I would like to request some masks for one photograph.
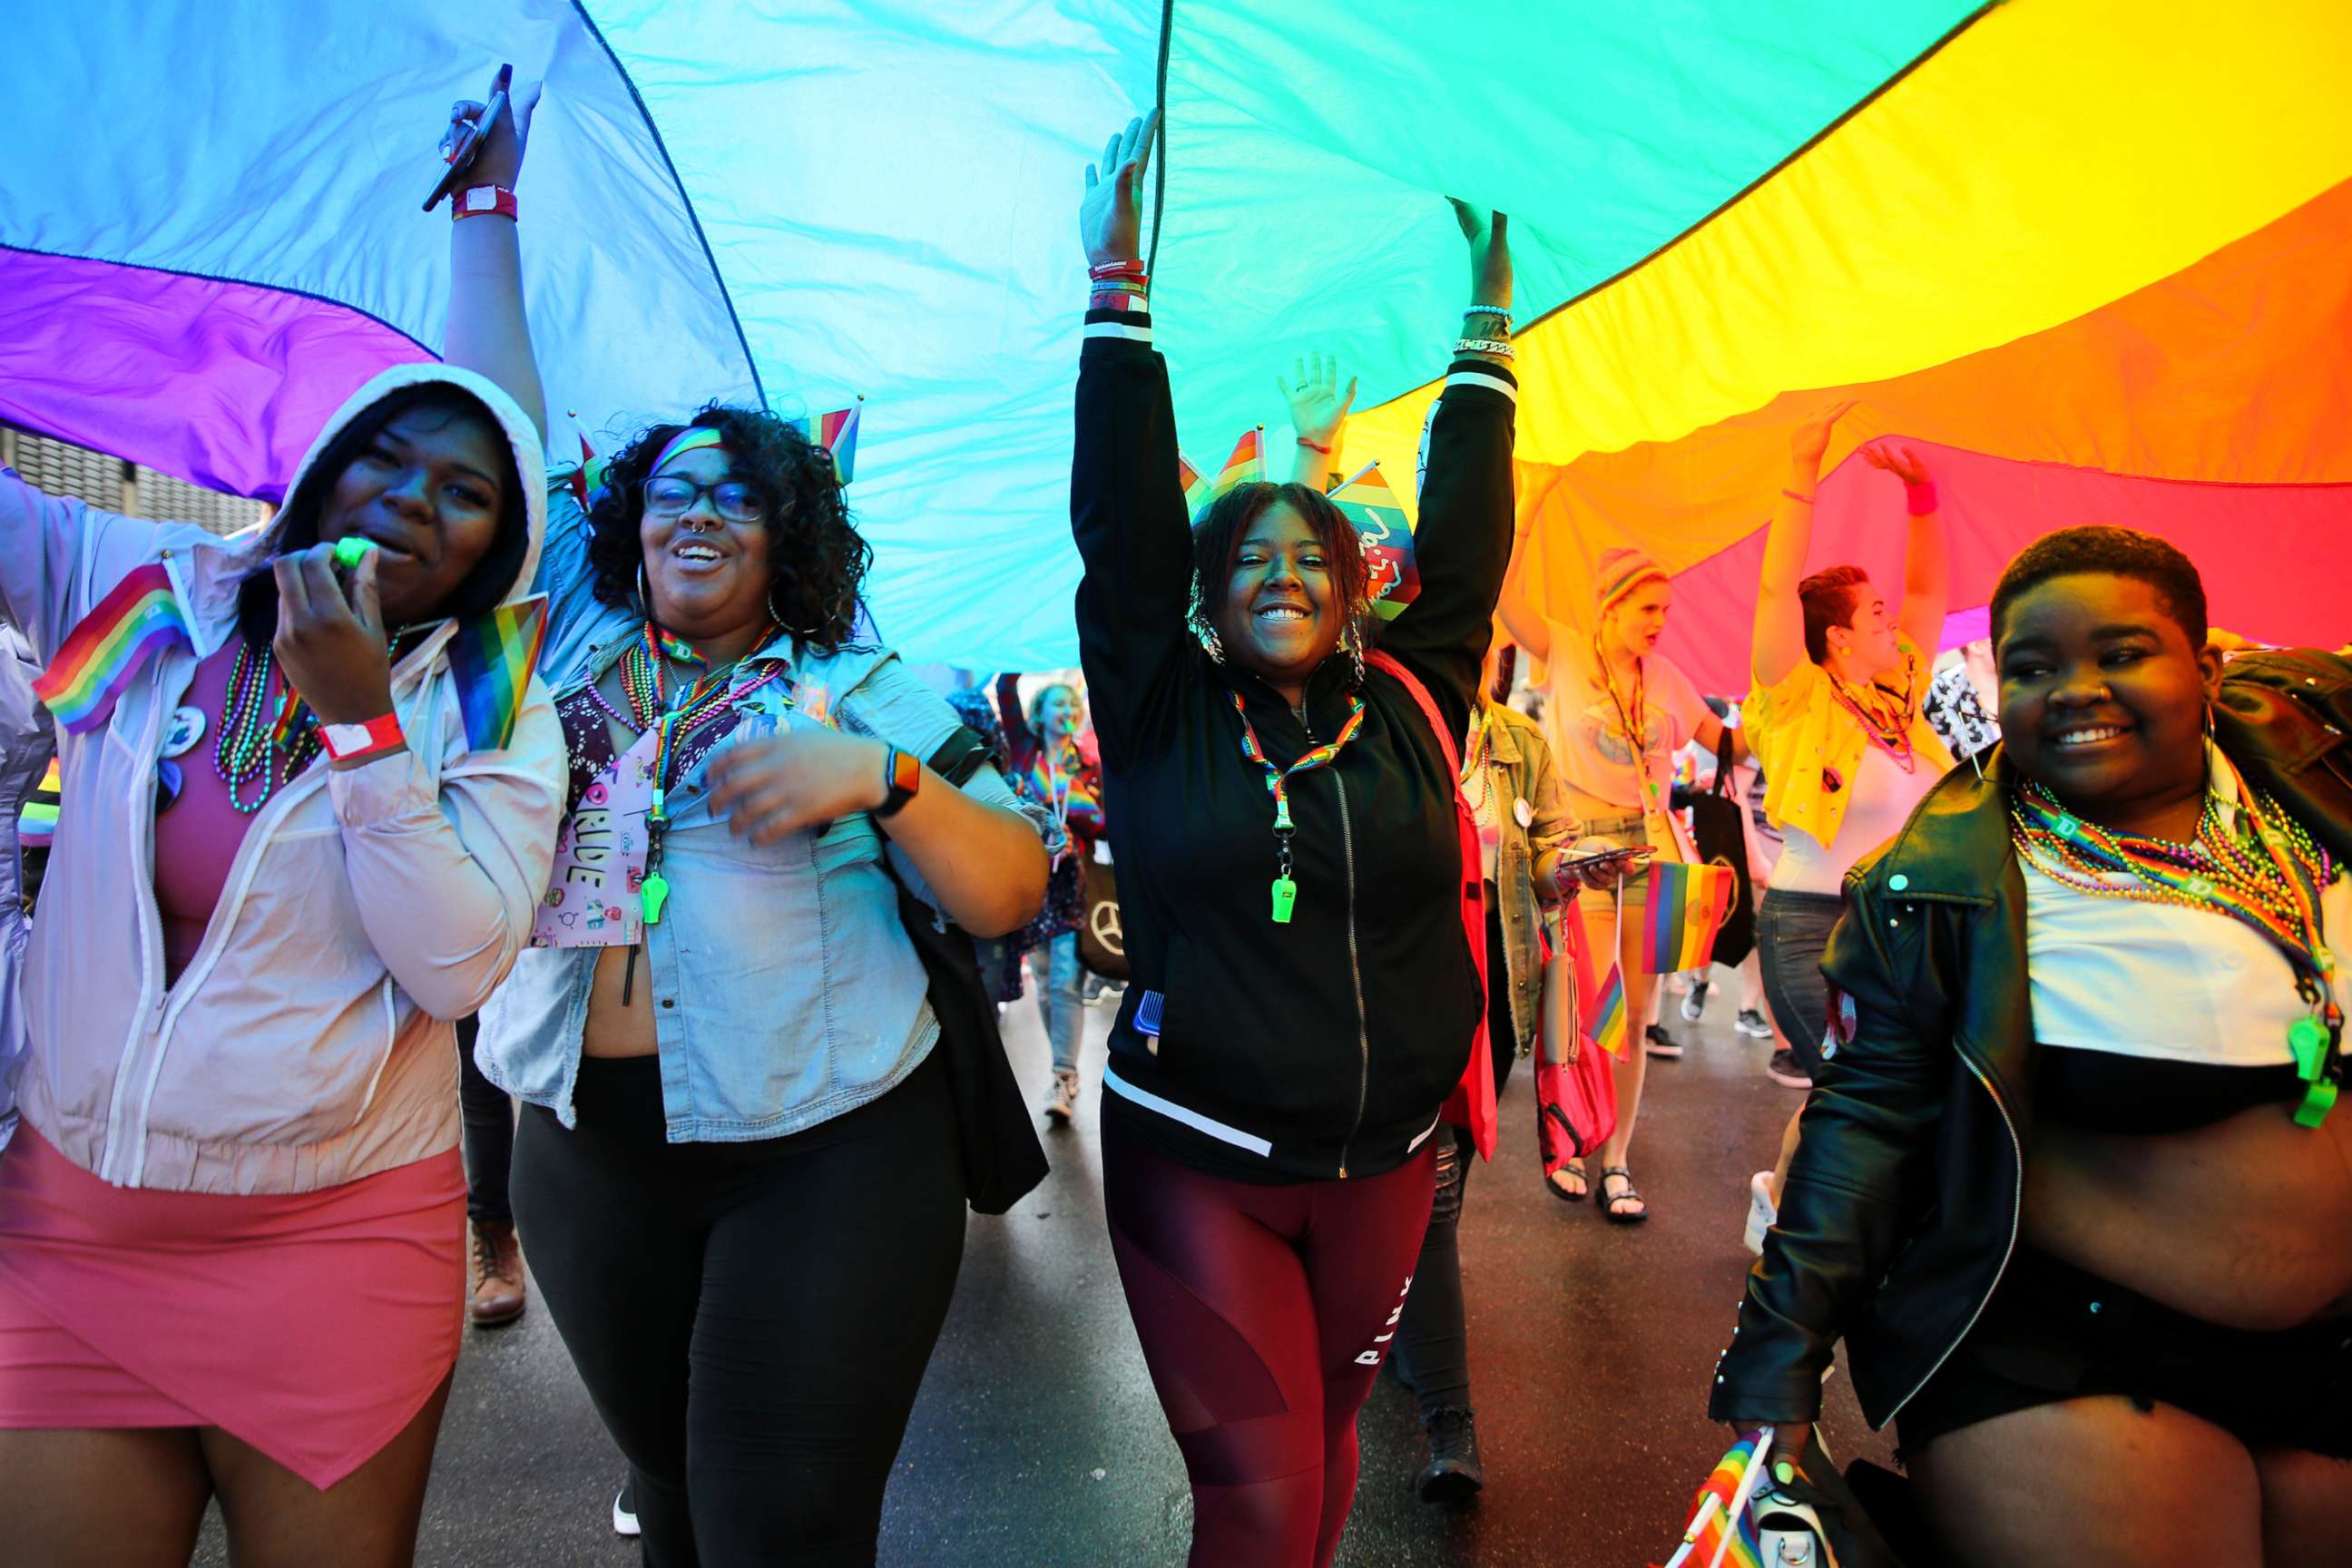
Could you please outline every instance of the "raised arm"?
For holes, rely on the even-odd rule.
[[[1292,481],[1320,491],[1328,490],[1332,473],[1344,473],[1339,459],[1346,421],[1358,390],[1357,378],[1351,377],[1343,394],[1338,386],[1338,362],[1318,353],[1297,360],[1289,377],[1277,373],[1276,382],[1289,406],[1295,435]]]
[[[530,416],[544,442],[547,426],[544,395],[532,349],[522,289],[517,220],[488,211],[460,218],[451,224],[451,287],[442,349],[446,363],[481,373],[509,393]],[[464,180],[464,189],[494,186],[513,192],[523,160],[530,121],[540,96],[540,83],[512,87],[508,110],[492,128]],[[468,100],[453,106],[445,148],[461,123],[478,122],[485,105]]]
[[[1909,525],[1906,556],[1903,602],[1896,619],[1899,632],[1917,649],[1922,661],[1933,661],[1939,645],[1950,595],[1948,540],[1940,516],[1937,487],[1921,457],[1907,445],[1897,449],[1881,442],[1863,449],[1864,457],[1872,466],[1895,474],[1905,482]]]
[[[1178,470],[1176,434],[1165,363],[1151,346],[1148,280],[1140,271],[1139,195],[1148,163],[1156,116],[1146,116],[1110,140],[1101,166],[1088,165],[1079,226],[1093,280],[1078,382],[1071,496],[1072,530],[1085,566],[1076,602],[1083,661],[1107,761],[1123,767],[1140,715],[1185,656],[1192,579],[1190,519]]]
[[[1517,384],[1507,362],[1512,279],[1506,216],[1452,203],[1468,247],[1471,276],[1470,302],[1443,392],[1430,414],[1414,552],[1421,593],[1379,634],[1381,648],[1419,668],[1453,721],[1465,724],[1511,553],[1514,509],[1512,458]]]
[[[1821,467],[1834,423],[1855,405],[1851,399],[1822,407],[1800,425],[1791,436],[1788,482],[1776,501],[1767,539],[1753,628],[1751,668],[1759,687],[1776,686],[1808,658],[1802,608],[1799,592],[1810,543]]]

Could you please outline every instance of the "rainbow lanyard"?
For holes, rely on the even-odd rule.
[[[1834,700],[1849,713],[1870,742],[1886,752],[1908,774],[1916,770],[1916,755],[1911,735],[1913,673],[1906,673],[1906,688],[1900,698],[1873,683],[1866,687],[1854,687],[1825,670]],[[1871,700],[1865,700],[1863,692],[1867,692]]]
[[[656,735],[650,810],[648,814],[646,873],[640,888],[642,918],[648,926],[658,922],[670,889],[660,871],[662,839],[667,822],[666,796],[677,781],[683,742],[695,731],[733,710],[755,691],[780,679],[787,668],[780,662],[737,689],[731,681],[741,662],[714,670],[688,644],[647,622],[641,641],[624,655],[623,686],[641,733],[650,728]],[[705,667],[707,671],[672,702],[665,675],[668,661]]]
[[[1278,874],[1272,886],[1272,919],[1277,924],[1291,923],[1297,895],[1291,842],[1296,831],[1289,806],[1288,785],[1291,777],[1330,765],[1360,731],[1366,710],[1360,695],[1350,694],[1350,712],[1334,740],[1316,746],[1286,769],[1278,768],[1266,758],[1239,692],[1228,691],[1242,724],[1244,755],[1264,770],[1266,784],[1275,803],[1274,832],[1278,843]]]
[[[2038,868],[2062,883],[2095,894],[2209,910],[2238,921],[2266,936],[2288,958],[2311,1014],[2289,1026],[2288,1044],[2307,1092],[2294,1120],[2305,1127],[2319,1127],[2337,1097],[2343,1014],[2333,989],[2334,956],[2325,942],[2320,891],[2335,879],[2333,858],[2273,801],[2245,794],[2238,805],[2261,854],[2258,858],[2243,834],[2223,823],[2216,796],[2208,795],[2194,841],[2187,844],[2110,833],[2069,813],[2037,782],[2012,796],[2012,825],[2020,847]],[[2132,880],[2119,887],[2097,879],[2104,875],[2126,875]]]
[[[1592,656],[1631,750],[1641,795],[1650,803],[1645,816],[1663,817],[1664,810],[1654,777],[1647,765],[1645,661],[1636,658],[1631,714],[1620,697],[1612,667],[1603,655],[1598,633],[1592,638]]]

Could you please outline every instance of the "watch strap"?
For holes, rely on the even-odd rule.
[[[887,798],[873,815],[885,819],[893,816],[917,795],[921,783],[921,763],[918,758],[893,746],[886,746],[883,776]]]

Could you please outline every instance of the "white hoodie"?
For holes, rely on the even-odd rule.
[[[28,1049],[14,1087],[24,1119],[70,1160],[119,1185],[219,1194],[299,1193],[351,1181],[448,1150],[458,1140],[454,1020],[478,1009],[527,943],[535,902],[547,881],[563,796],[562,735],[544,689],[535,677],[507,749],[471,752],[445,652],[453,626],[441,624],[394,668],[394,696],[409,752],[345,772],[312,765],[255,815],[198,950],[175,984],[165,985],[162,924],[153,890],[153,806],[163,729],[200,662],[236,633],[236,585],[276,552],[274,536],[221,541],[195,527],[127,519],[40,493],[0,468],[0,616],[21,629],[45,665],[85,615],[135,568],[163,563],[194,645],[172,647],[138,668],[104,723],[82,734],[58,733],[64,796],[22,983]],[[543,468],[536,432],[515,403],[484,377],[436,363],[387,370],[356,393],[321,431],[287,488],[290,495],[329,441],[372,404],[401,387],[442,383],[468,392],[501,421],[528,506],[529,545],[509,597],[528,591],[545,529]]]

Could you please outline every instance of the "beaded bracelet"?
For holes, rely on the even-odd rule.
[[[1517,357],[1511,342],[1502,339],[1465,337],[1456,342],[1455,353],[1482,353],[1507,360]]]
[[[1473,304],[1464,310],[1463,314],[1465,319],[1473,316],[1483,315],[1499,318],[1505,324],[1505,331],[1508,331],[1508,326],[1512,319],[1512,312],[1508,307]]]

